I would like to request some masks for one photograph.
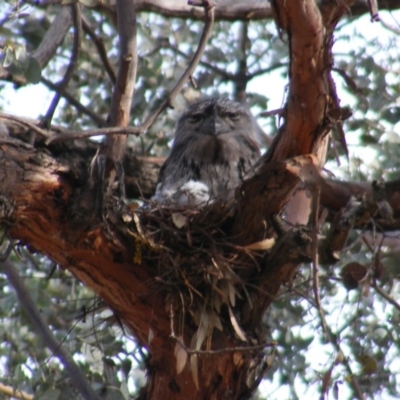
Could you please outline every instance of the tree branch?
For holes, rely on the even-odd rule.
[[[22,307],[28,316],[46,345],[60,361],[69,374],[71,381],[83,397],[87,400],[101,400],[92,388],[82,372],[74,361],[71,355],[61,343],[56,338],[44,321],[41,314],[37,308],[34,301],[30,295],[23,281],[19,276],[16,267],[9,261],[0,262],[0,269],[7,277],[16,292],[19,301]]]
[[[110,79],[110,80],[114,86],[117,79],[115,71],[108,58],[107,53],[103,40],[99,37],[96,34],[91,27],[89,22],[83,14],[82,17],[82,25],[83,29],[93,42],[98,52],[99,56]]]
[[[54,56],[58,48],[62,43],[73,21],[73,9],[69,6],[60,6],[59,10],[50,27],[47,31],[43,39],[38,48],[34,51],[32,55],[39,63],[42,69],[43,69]]]
[[[102,127],[107,123],[104,119],[96,113],[90,108],[85,106],[74,97],[65,89],[61,95],[61,96],[78,111],[92,119],[93,122],[100,127]],[[41,82],[46,86],[53,91],[59,91],[58,86],[46,78],[42,77]]]
[[[69,82],[77,65],[79,52],[81,43],[82,27],[80,7],[80,3],[76,3],[71,6],[73,11],[74,33],[74,38],[72,51],[71,58],[64,76],[60,84],[57,85],[58,89],[55,95],[45,116],[41,122],[41,125],[46,128],[49,127],[55,111],[61,98],[62,94],[68,85]]]
[[[114,127],[125,127],[129,125],[131,107],[137,70],[137,32],[136,9],[135,0],[117,0],[116,4],[117,12],[120,54],[117,80],[113,92],[109,114],[109,126]],[[122,161],[126,148],[128,135],[121,135],[117,137],[110,136],[105,139],[104,148],[104,154],[112,160],[117,163]]]

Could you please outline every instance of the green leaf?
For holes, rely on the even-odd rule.
[[[16,44],[15,43],[14,48],[15,60],[22,62],[26,62],[25,61],[27,58],[28,57],[26,49],[24,45]]]
[[[40,400],[57,400],[60,398],[61,392],[59,389],[55,389],[53,388],[46,391],[46,392],[38,397],[38,400],[40,397]],[[35,398],[36,400],[36,395]]]
[[[2,61],[2,65],[5,69],[6,68],[10,67],[13,63],[15,59],[15,55],[13,49],[9,46],[7,46],[4,51],[4,55]]]

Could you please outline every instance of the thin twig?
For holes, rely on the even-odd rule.
[[[117,78],[113,89],[107,122],[110,127],[127,127],[130,122],[130,114],[135,87],[138,64],[137,41],[137,27],[136,0],[117,0],[115,4],[117,20],[117,28],[119,43],[119,54]],[[124,199],[124,193],[122,160],[125,154],[129,135],[125,135],[111,136],[106,137],[96,156],[93,158],[90,169],[90,186],[95,185],[98,192],[96,197],[99,203],[96,208],[101,208],[102,199],[108,195],[108,191],[113,187],[113,182],[118,181],[117,185],[120,196]]]
[[[48,144],[78,139],[83,139],[95,136],[102,135],[129,134],[137,136],[143,133],[143,130],[141,126],[137,127],[131,127],[129,126],[123,127],[107,127],[95,129],[91,129],[83,131],[70,131],[67,133],[60,135],[55,135],[49,138],[46,143],[48,146]]]
[[[58,86],[58,89],[54,97],[46,114],[41,123],[44,128],[50,126],[52,118],[60,100],[63,93],[72,77],[74,71],[76,67],[81,44],[82,30],[82,26],[80,6],[78,2],[71,5],[73,10],[74,32],[74,38],[71,58],[69,63],[65,74],[61,82]]]
[[[12,121],[18,124],[28,128],[32,130],[42,136],[49,139],[51,134],[47,131],[43,129],[42,129],[33,123],[19,117],[17,117],[4,113],[0,113],[0,119],[3,119]]]
[[[201,65],[213,72],[219,75],[225,80],[231,80],[233,81],[235,79],[235,75],[225,70],[211,64],[205,61],[200,60],[198,65]],[[171,50],[175,53],[181,56],[186,59],[190,58],[191,57],[177,47],[173,45],[169,44],[165,47]]]
[[[28,316],[46,345],[60,361],[68,373],[72,382],[84,399],[91,400],[100,400],[89,383],[86,379],[84,374],[77,365],[68,351],[59,342],[43,319],[42,315],[38,309],[23,281],[20,277],[16,268],[9,260],[0,263],[0,269],[7,276],[8,280],[13,287],[16,293],[21,306]]]
[[[83,29],[93,42],[98,52],[100,58],[111,81],[114,86],[117,79],[115,71],[108,58],[106,49],[104,43],[102,39],[96,35],[85,16],[82,14],[82,25]]]
[[[216,355],[228,353],[241,352],[247,352],[259,350],[269,347],[275,348],[277,346],[277,342],[267,342],[262,344],[250,346],[243,346],[227,348],[216,350],[192,350],[187,347],[179,338],[172,334],[171,333],[170,338],[174,340],[190,355]]]
[[[9,13],[6,14],[0,21],[0,28],[3,27],[4,24],[13,19],[19,18],[19,14],[20,14],[22,10],[22,6],[26,4],[23,4],[26,2],[22,1],[17,1],[16,4]],[[16,15],[17,13],[17,17]]]
[[[377,284],[376,279],[372,280],[372,287],[376,290],[378,294],[391,304],[398,310],[400,311],[400,304],[397,302],[390,296],[379,286]]]
[[[281,116],[284,114],[284,108],[278,108],[280,109],[275,109],[266,111],[259,113],[258,117],[267,117],[276,115]]]
[[[319,291],[318,263],[318,236],[319,220],[318,222],[319,214],[319,210],[320,188],[316,186],[315,190],[315,194],[313,196],[313,212],[312,216],[313,222],[313,241],[312,245],[313,249],[312,251],[313,255],[312,263],[313,283],[313,291],[316,305],[319,315],[322,327],[328,340],[331,341],[330,335],[331,335],[327,325],[323,309],[322,308]]]
[[[260,69],[248,74],[247,77],[249,81],[254,78],[260,75],[262,75],[273,71],[280,68],[289,66],[288,65],[288,63],[278,63],[268,67]]]
[[[99,126],[105,126],[106,122],[105,120],[88,107],[85,106],[74,97],[66,90],[64,90],[60,97],[65,98],[68,102],[80,112],[86,115],[90,118]],[[41,82],[45,85],[50,89],[54,91],[58,91],[59,89],[57,85],[42,76]]]

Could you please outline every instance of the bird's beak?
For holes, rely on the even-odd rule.
[[[227,123],[222,119],[218,117],[215,118],[214,129],[214,133],[216,136],[221,134],[229,132],[231,129]]]

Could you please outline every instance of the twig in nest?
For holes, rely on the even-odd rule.
[[[217,355],[226,353],[243,352],[249,352],[259,350],[270,347],[275,348],[278,343],[274,341],[272,342],[266,342],[258,345],[246,346],[233,347],[215,350],[192,350],[187,347],[178,337],[171,333],[170,338],[174,340],[190,355]]]
[[[278,108],[280,109],[276,109],[262,112],[259,114],[259,117],[267,117],[276,115],[281,116],[282,116],[285,110],[282,108]]]
[[[313,290],[314,294],[315,302],[319,315],[322,327],[329,341],[331,340],[330,336],[330,332],[327,325],[323,309],[322,308],[319,291],[318,264],[318,233],[319,223],[318,219],[319,213],[320,187],[315,187],[315,192],[313,196],[313,210],[312,215],[313,221],[313,251],[312,249],[313,257],[312,263],[313,281]]]

